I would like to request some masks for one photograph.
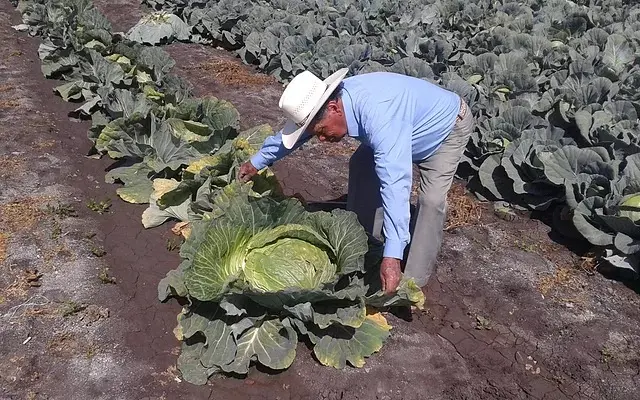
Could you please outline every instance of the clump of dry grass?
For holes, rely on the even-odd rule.
[[[10,91],[14,89],[15,87],[13,85],[3,84],[4,85],[0,85],[0,93],[2,93]]]
[[[4,296],[8,298],[19,299],[26,298],[30,288],[37,287],[41,286],[40,278],[44,275],[35,269],[25,269],[22,274],[16,277],[13,283],[10,284],[3,292]]]
[[[90,358],[96,353],[97,349],[95,344],[87,341],[70,332],[57,333],[48,341],[47,346],[49,354],[52,354],[59,357],[70,357],[70,356],[83,354]]]
[[[20,157],[12,156],[2,156],[0,159],[0,177],[5,178],[16,175],[16,173],[19,173],[24,170],[25,164],[25,159]]]
[[[1,264],[6,260],[7,250],[7,242],[8,236],[5,232],[0,232],[0,264]]]
[[[351,142],[344,141],[340,143],[329,143],[329,145],[323,147],[321,151],[323,155],[327,156],[348,157],[352,155],[354,151],[358,149],[358,144]]]
[[[445,231],[447,231],[469,225],[479,223],[482,213],[480,206],[472,199],[466,195],[464,186],[460,185],[453,185],[449,191],[447,197],[448,206],[447,217],[447,221],[445,227]]]
[[[20,102],[16,100],[12,99],[8,100],[0,100],[0,109],[7,108],[16,108],[20,106]]]
[[[598,258],[595,254],[591,254],[591,253],[579,258],[581,259],[577,263],[576,268],[588,274],[589,275],[594,275],[597,269]]]
[[[51,148],[56,145],[56,141],[54,140],[38,140],[40,141],[35,141],[31,144],[35,147],[39,149],[47,149]]]
[[[29,283],[21,276],[19,276],[7,287],[3,290],[3,294],[6,299],[21,299],[26,298],[30,287]]]
[[[267,85],[275,82],[274,78],[270,76],[258,73],[251,73],[247,68],[235,61],[220,59],[221,60],[216,60],[204,62],[193,68],[212,73],[215,78],[225,85],[236,86],[254,86]]]
[[[7,233],[11,234],[20,231],[27,230],[32,227],[41,216],[42,212],[37,206],[45,201],[43,198],[30,197],[2,205],[0,205],[0,229]]]
[[[558,267],[554,273],[545,276],[541,278],[538,284],[538,290],[544,295],[546,295],[552,291],[560,287],[569,287],[575,283],[575,272],[573,268],[567,267]]]

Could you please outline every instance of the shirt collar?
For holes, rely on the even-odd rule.
[[[356,120],[355,113],[353,107],[353,102],[351,96],[347,90],[343,86],[342,95],[342,100],[348,131],[348,135],[352,137],[359,137],[359,126]]]

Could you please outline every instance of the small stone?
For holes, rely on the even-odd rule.
[[[460,327],[460,323],[456,321],[457,322],[453,322],[451,325],[453,329],[459,329]]]
[[[538,366],[534,372],[534,374],[540,374],[541,371],[539,367]]]
[[[614,294],[614,292],[613,288],[609,287],[608,289],[607,287],[607,292],[610,294]]]
[[[574,304],[570,303],[565,303],[565,307],[572,309],[574,308]]]

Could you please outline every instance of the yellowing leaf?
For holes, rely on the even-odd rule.
[[[172,229],[172,232],[177,235],[181,235],[186,239],[188,239],[190,235],[191,231],[191,226],[189,222],[180,221],[182,222],[177,222]]]
[[[170,191],[176,188],[179,184],[178,180],[172,179],[157,178],[153,180],[153,185],[154,191],[153,195],[158,198]]]
[[[410,278],[407,283],[406,292],[407,297],[418,309],[423,310],[424,308],[425,298],[424,294],[419,286],[415,282],[413,278]]]
[[[118,188],[117,192],[118,196],[124,201],[130,203],[134,203],[134,204],[139,202],[138,196],[131,194],[124,190]]]
[[[173,330],[174,336],[179,340],[183,340],[184,338],[182,327],[179,323]],[[177,320],[180,321],[180,318]]]
[[[138,82],[138,83],[142,84],[149,83],[153,81],[153,79],[150,74],[146,73],[148,72],[138,70],[137,72],[136,70],[136,78]]]
[[[382,328],[387,330],[391,330],[392,326],[388,323],[387,319],[379,312],[375,312],[375,313],[366,315],[366,319],[367,319],[376,324]]]
[[[153,182],[153,191],[149,198],[149,206],[142,214],[142,223],[145,228],[149,228],[161,225],[163,223],[170,218],[174,218],[180,221],[188,221],[189,217],[188,214],[190,199],[185,200],[183,203],[175,206],[171,206],[161,210],[156,201],[163,195],[176,188],[180,183],[174,179],[157,178]]]
[[[199,173],[204,167],[217,164],[221,158],[216,155],[209,155],[201,158],[193,162],[184,170],[195,175]]]

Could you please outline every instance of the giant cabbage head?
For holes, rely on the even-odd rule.
[[[631,219],[635,223],[640,223],[640,193],[634,193],[634,194],[627,196],[624,201],[621,201],[619,215]]]
[[[364,271],[364,257],[368,250],[368,237],[352,212],[342,211],[308,213],[296,199],[279,201],[269,197],[256,198],[242,192],[244,185],[233,183],[225,188],[215,202],[215,210],[211,219],[194,222],[192,238],[183,245],[181,253],[190,264],[184,270],[184,280],[190,296],[200,301],[217,301],[233,288],[257,293],[298,290],[321,290],[335,284],[340,277],[346,274]]]
[[[209,375],[217,371],[245,374],[253,360],[273,369],[286,369],[293,363],[298,335],[307,336],[319,361],[325,365],[341,369],[348,363],[357,367],[363,366],[366,358],[380,349],[389,334],[390,327],[376,308],[398,305],[423,307],[424,296],[413,280],[403,278],[395,295],[385,295],[379,289],[379,258],[369,244],[370,239],[352,212],[341,210],[329,212],[307,212],[297,199],[277,200],[269,196],[255,198],[243,184],[236,182],[224,187],[213,203],[210,218],[194,221],[191,233],[181,248],[182,264],[163,279],[158,288],[160,301],[172,296],[187,298],[189,305],[178,318],[177,337],[183,341],[183,351],[178,361],[178,367],[187,381],[194,383],[205,383]]]

